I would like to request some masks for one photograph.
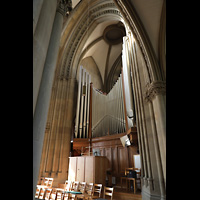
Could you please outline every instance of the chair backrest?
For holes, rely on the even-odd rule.
[[[85,193],[86,183],[87,182],[79,182],[78,191],[83,192],[81,193]]]
[[[53,183],[53,178],[49,178],[45,177],[44,180],[43,185],[50,187],[52,187]]]
[[[44,181],[45,177],[41,177],[39,181],[39,185],[44,185]]]
[[[103,184],[94,184],[94,193],[98,193],[98,196],[101,197],[102,185]]]
[[[47,188],[45,192],[44,200],[45,198],[45,200],[49,200],[52,190],[53,189]]]
[[[72,186],[72,182],[67,180],[65,182],[65,186],[64,187],[65,191],[70,191]]]
[[[112,198],[109,200],[113,200],[113,194],[114,188],[106,187],[104,187],[104,193],[103,197],[105,200],[105,196],[109,196]]]
[[[141,176],[141,168],[134,168],[134,171],[136,171],[137,177],[139,180]]]
[[[92,183],[86,183],[85,193],[89,195],[93,195],[94,189],[94,184]]]
[[[70,192],[71,191],[77,191],[78,190],[79,182],[80,181],[72,181],[71,186]]]
[[[49,200],[55,200],[56,198],[56,191],[57,193],[56,189],[52,189],[52,191],[50,195]]]
[[[53,183],[53,178],[49,178],[48,187],[52,187]]]
[[[40,188],[38,186],[36,189],[35,198],[39,198]]]
[[[77,195],[69,193],[66,199],[67,200],[77,200]]]
[[[125,168],[125,176],[128,175],[130,170],[134,170],[134,168]]]
[[[45,190],[46,189],[42,188],[41,187],[38,199],[44,199],[45,191]]]
[[[56,189],[56,200],[61,200],[63,195],[63,190],[61,189]]]

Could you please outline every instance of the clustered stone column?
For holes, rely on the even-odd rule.
[[[43,71],[41,81],[37,98],[37,103],[35,107],[35,109],[33,121],[33,200],[36,188],[39,172],[40,163],[42,151],[44,137],[46,124],[49,105],[51,93],[52,86],[55,70],[58,54],[61,34],[63,23],[63,16],[66,12],[66,1],[61,0],[63,1],[60,1],[58,9],[57,9],[53,24],[50,41],[49,42],[48,49],[45,62]]]
[[[152,117],[152,129],[153,137],[155,148],[155,153],[158,171],[159,182],[161,195],[161,199],[166,199],[166,107],[165,103],[166,93],[166,85],[165,81],[155,81],[150,84],[147,84],[146,88],[147,87],[144,99],[148,103],[151,117]]]
[[[159,197],[164,200],[166,197],[166,190],[165,186],[166,176],[166,126],[165,117],[166,113],[165,106],[165,97],[166,87],[164,81],[154,80],[152,81],[149,76],[147,67],[145,63],[138,43],[135,39],[133,35],[128,26],[126,27],[127,37],[127,54],[131,71],[132,86],[134,97],[135,103],[136,121],[137,125],[138,137],[139,148],[141,159],[141,182],[143,199],[145,200],[150,198],[153,199],[157,199],[159,195]]]
[[[33,116],[34,114],[36,105],[39,92],[42,75],[44,68],[45,61],[47,54],[49,44],[52,31],[53,24],[56,12],[57,2],[58,1],[52,0],[42,0],[44,1],[40,12],[39,17],[35,31],[33,37]],[[33,14],[36,12],[35,10]]]

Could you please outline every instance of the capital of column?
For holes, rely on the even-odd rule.
[[[164,95],[166,94],[166,82],[164,81],[155,81],[149,84],[147,84],[146,89],[147,87],[144,97],[145,101],[148,102],[152,101],[155,97],[156,96],[161,94]]]
[[[59,5],[57,9],[57,12],[61,13],[63,16],[68,16],[70,11],[72,10],[72,1],[70,0],[60,0]]]

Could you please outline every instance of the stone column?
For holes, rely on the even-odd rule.
[[[155,124],[156,126],[155,131],[156,129],[158,139],[160,155],[161,157],[162,171],[165,184],[166,184],[166,107],[165,103],[166,93],[166,86],[164,81],[155,81],[153,82],[147,86],[147,90],[145,96],[145,100],[150,103],[152,104],[152,112],[154,113],[155,119]]]
[[[36,28],[40,13],[42,6],[44,0],[33,0],[33,35],[35,31],[35,27]]]
[[[39,18],[36,29],[34,33],[33,40],[33,116],[35,109],[37,100],[41,82],[45,61],[47,54],[49,44],[53,26],[55,16],[56,12],[57,2],[56,0],[44,0],[41,10]]]
[[[57,10],[53,25],[52,32],[50,40],[47,54],[43,73],[39,92],[33,120],[33,200],[34,198],[39,172],[40,163],[42,152],[43,143],[47,118],[48,111],[51,94],[51,92],[53,81],[55,70],[58,54],[61,34],[63,23],[63,15],[65,12],[65,6],[61,2]]]

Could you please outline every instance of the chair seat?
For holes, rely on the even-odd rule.
[[[64,193],[68,193],[77,194],[82,194],[82,192],[74,191],[64,191]]]
[[[92,199],[98,199],[100,197],[98,196],[92,196]]]
[[[99,198],[95,199],[92,200],[108,200],[103,198],[102,198]]]

